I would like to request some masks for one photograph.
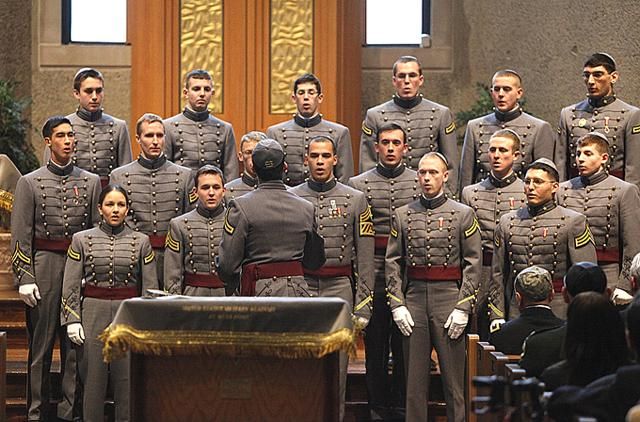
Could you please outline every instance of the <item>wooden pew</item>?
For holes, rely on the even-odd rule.
[[[6,421],[6,400],[7,392],[6,388],[7,350],[7,332],[0,332],[0,421]]]

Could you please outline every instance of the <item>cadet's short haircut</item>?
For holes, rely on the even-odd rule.
[[[597,132],[590,132],[580,137],[577,141],[577,147],[594,145],[599,154],[609,154],[609,142],[605,135]]]
[[[603,294],[605,293],[607,286],[607,279],[605,274],[601,267],[591,262],[585,262],[579,262],[571,266],[564,277],[563,282],[566,289],[570,296],[574,297],[583,292],[591,291]]]
[[[402,138],[403,143],[406,143],[406,133],[404,129],[399,125],[396,123],[390,122],[382,125],[378,130],[376,136],[376,143],[379,142],[382,133],[387,132],[394,131],[398,130],[402,132],[403,136],[403,140]]]
[[[503,69],[498,71],[493,75],[492,79],[492,83],[493,85],[493,80],[498,77],[513,77],[517,79],[518,83],[518,85],[522,86],[522,79],[518,72],[514,70],[508,69]]]
[[[126,191],[121,185],[111,183],[109,184],[103,188],[99,196],[99,205],[101,206],[103,203],[106,196],[111,192],[116,191],[122,193],[128,206],[129,202],[129,198]]]
[[[194,69],[196,70],[192,70],[186,74],[185,79],[185,88],[189,90],[189,83],[191,79],[195,79],[206,80],[212,81],[212,78],[209,72],[205,70],[201,69]]]
[[[73,86],[74,90],[79,91],[81,86],[82,82],[88,78],[92,78],[99,79],[104,84],[104,78],[101,72],[93,68],[82,68],[77,71],[74,77]]]
[[[595,53],[588,57],[584,64],[584,67],[594,67],[603,66],[610,74],[616,70],[616,63],[612,56],[606,53],[602,52],[597,52],[599,53]]]
[[[337,154],[335,142],[330,136],[326,135],[317,135],[312,137],[309,141],[309,150],[312,143],[318,143],[323,142],[330,143],[332,148],[333,155]]]
[[[418,64],[419,72],[420,75],[424,74],[423,73],[422,66],[420,62],[416,57],[407,55],[406,56],[402,56],[397,59],[396,62],[394,62],[392,70],[393,70],[393,76],[395,76],[397,71],[397,68],[398,64],[403,63],[409,63],[414,62]]]
[[[542,170],[543,171],[549,174],[555,182],[559,182],[559,175],[557,171],[550,166],[543,163],[538,162],[534,162],[527,167],[527,171],[534,169]]]
[[[282,180],[284,171],[284,161],[278,165],[274,167],[269,169],[265,169],[258,167],[254,165],[254,170],[259,180],[259,181],[263,181]]]
[[[322,88],[320,80],[312,73],[306,73],[295,80],[293,86],[293,90],[294,94],[296,93],[299,85],[306,83],[313,83],[316,87],[317,93],[320,94],[322,93]]]
[[[433,151],[424,154],[419,161],[418,166],[419,168],[421,163],[425,160],[429,158],[434,157],[438,158],[445,166],[445,170],[449,170],[449,163],[447,158],[441,153]]]
[[[151,113],[145,113],[137,120],[136,125],[136,135],[140,136],[142,131],[142,124],[145,122],[149,123],[158,122],[162,123],[163,121],[161,117],[155,114]],[[164,127],[163,125],[163,129],[164,131]]]
[[[198,169],[194,176],[194,182],[196,189],[199,185],[199,177],[206,174],[219,175],[221,180],[224,187],[225,181],[224,176],[222,170],[218,167],[214,165],[208,164],[204,165]]]
[[[67,124],[72,125],[69,119],[60,115],[49,117],[45,123],[42,128],[42,132],[43,138],[50,138],[52,135],[55,128],[62,124]]]
[[[500,129],[490,136],[490,141],[495,138],[506,138],[512,140],[512,152],[520,151],[521,141],[520,137],[516,132],[511,129]]]
[[[240,144],[240,150],[242,150],[242,147],[245,143],[250,142],[258,142],[262,140],[267,139],[267,135],[265,133],[258,131],[251,131],[242,136]]]

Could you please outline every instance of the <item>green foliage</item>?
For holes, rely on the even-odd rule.
[[[490,87],[485,84],[477,82],[476,85],[476,90],[478,98],[474,104],[473,103],[470,109],[461,111],[456,114],[456,124],[458,128],[462,128],[466,126],[467,122],[472,119],[491,113],[493,110],[494,105],[490,93]]]
[[[27,139],[27,130],[30,126],[29,122],[23,118],[22,113],[30,101],[23,99],[16,99],[14,91],[14,83],[10,81],[0,80],[0,153],[5,154],[10,158],[23,175],[39,167],[39,162],[35,154],[34,148]]]

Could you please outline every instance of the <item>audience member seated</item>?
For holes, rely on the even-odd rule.
[[[578,416],[592,417],[600,421],[623,421],[628,413],[640,400],[640,364],[636,364],[620,367],[616,373],[598,379],[585,387],[569,386],[563,386],[554,391],[548,404],[549,415],[555,420],[574,420]],[[637,294],[633,301],[629,306],[626,313],[628,347],[638,356],[640,350],[640,298]]]
[[[629,354],[625,338],[625,330],[622,318],[611,301],[604,295],[594,292],[585,292],[576,296],[568,308],[564,348],[566,352],[566,358],[544,370],[541,377],[546,386],[547,391],[552,391],[563,385],[584,386],[603,376],[613,373],[620,367],[629,364]]]
[[[500,326],[497,331],[490,334],[490,343],[494,345],[496,350],[508,354],[521,354],[524,340],[533,332],[539,330],[546,330],[563,325],[563,320],[554,315],[550,307],[553,296],[552,278],[548,271],[538,266],[532,266],[521,271],[517,276],[514,282],[515,299],[521,313],[518,317]]]
[[[527,376],[539,377],[546,368],[564,359],[564,351],[563,347],[566,329],[566,324],[557,328],[544,331],[537,331],[533,333],[525,340],[520,366],[526,370]],[[588,262],[580,262],[573,265],[564,277],[564,285],[562,291],[564,301],[568,304],[581,292],[592,291],[605,295],[608,299],[611,295],[611,291],[607,286],[607,281],[604,271],[594,263]]]

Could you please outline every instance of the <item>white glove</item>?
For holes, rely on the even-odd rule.
[[[468,323],[469,316],[466,312],[456,309],[454,309],[449,316],[444,326],[445,329],[448,328],[448,334],[451,339],[455,340],[461,335]]]
[[[35,283],[28,283],[30,284],[19,285],[19,295],[22,301],[27,305],[34,308],[37,304],[37,300],[41,300],[41,296],[38,288]]]
[[[502,324],[503,325],[506,321],[503,319],[495,319],[491,321],[490,326],[490,333],[493,333],[499,330]]]
[[[78,345],[82,345],[84,343],[85,337],[84,331],[81,323],[72,323],[67,326],[67,333],[70,340],[74,343]]]
[[[414,326],[414,322],[410,313],[406,306],[400,306],[392,310],[393,319],[396,324],[401,332],[405,336],[409,336],[412,332],[412,327]]]
[[[633,296],[632,296],[622,289],[616,288],[613,293],[611,298],[612,302],[616,305],[625,305],[629,303],[633,300]]]
[[[357,316],[355,316],[354,319],[354,325],[355,325],[357,329],[362,330],[368,325],[369,321],[369,319],[363,317]]]

